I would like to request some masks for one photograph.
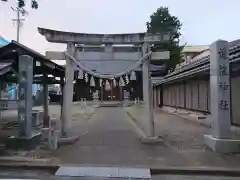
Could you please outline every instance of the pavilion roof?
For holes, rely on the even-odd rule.
[[[48,74],[46,75],[51,75],[54,77],[64,77],[65,75],[65,68],[53,62],[49,59],[48,59],[43,55],[31,49],[26,46],[15,41],[12,41],[6,45],[2,47],[0,47],[0,63],[4,63],[9,62],[7,63],[12,63],[12,67],[17,73],[18,69],[18,57],[21,55],[27,55],[33,58],[34,64],[34,75],[41,75],[44,73]],[[56,78],[47,78],[50,80],[52,81],[47,83],[56,83],[52,80]]]

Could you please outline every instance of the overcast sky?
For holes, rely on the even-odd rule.
[[[183,25],[182,32],[181,43],[186,43],[190,45],[202,45],[209,44],[218,39],[233,40],[240,38],[240,23],[238,22],[240,15],[239,6],[240,8],[240,0],[203,0],[199,1],[181,0],[93,0],[39,0],[39,9],[35,10],[30,9],[29,6],[26,7],[29,13],[25,18],[24,26],[21,29],[20,42],[41,53],[44,54],[46,50],[63,50],[65,46],[57,44],[48,43],[43,36],[39,35],[37,31],[37,27],[41,27],[59,30],[92,33],[128,33],[141,32],[146,30],[146,23],[149,19],[149,17],[159,6],[168,6],[172,15],[178,16]],[[16,25],[13,24],[12,19],[16,17],[16,13],[12,11],[11,6],[16,7],[16,0],[9,0],[8,4],[0,1],[0,33],[4,35],[8,40],[16,39]]]

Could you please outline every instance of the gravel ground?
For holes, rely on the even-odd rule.
[[[52,160],[56,160],[57,162],[57,159],[53,157],[55,152],[50,150],[49,150],[47,141],[42,141],[40,145],[33,150],[29,151],[17,150],[19,151],[13,150],[7,150],[1,155],[8,156],[31,157],[32,158],[52,158]],[[74,104],[72,107],[72,118],[73,134],[75,129],[75,131],[79,131],[74,128],[75,127],[84,127],[84,125],[94,113],[94,109],[90,106],[89,106],[85,108],[84,109],[80,108],[80,104]],[[61,109],[59,105],[50,105],[49,108],[49,113],[50,117],[58,120],[58,129],[60,129],[60,111]],[[6,111],[2,114],[1,118],[5,120],[5,124],[7,122],[17,122],[17,111],[12,110],[10,111]],[[3,129],[0,132],[0,141],[2,138],[2,142],[9,136],[17,133],[17,126],[15,125],[14,127]],[[42,110],[42,107],[35,107],[32,109]]]
[[[211,166],[214,167],[240,167],[240,154],[218,154],[213,152],[205,147],[203,143],[203,138],[204,134],[208,134],[210,132],[210,128],[200,125],[184,119],[180,117],[162,112],[158,110],[154,114],[155,120],[155,131],[156,135],[160,136],[164,141],[164,145],[173,151],[173,155],[177,154],[183,158],[185,162],[182,162],[182,166],[201,167]],[[143,127],[145,119],[144,118],[146,113],[143,106],[134,106],[124,109],[129,112],[134,118],[139,127]]]

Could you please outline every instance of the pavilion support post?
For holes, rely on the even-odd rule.
[[[44,79],[43,86],[43,110],[44,110],[43,114],[44,112],[43,117],[43,123],[44,127],[49,127],[50,118],[49,115],[49,110],[48,106],[49,102],[48,97],[49,97],[48,88],[47,79],[47,75],[45,72],[43,75]]]
[[[154,129],[154,116],[153,112],[152,93],[152,85],[150,73],[149,71],[150,59],[143,61],[142,69],[142,73],[143,91],[143,97],[145,106],[146,114],[146,118],[147,118],[145,122],[146,129],[146,133],[145,131],[147,137],[153,137],[155,136]],[[149,50],[149,44],[145,43],[142,46],[142,55],[146,54]]]
[[[163,99],[164,101],[163,96],[163,86],[161,85],[159,89],[160,90],[159,94],[159,98],[158,96],[160,102],[159,107],[162,107],[164,105],[163,101],[164,103]],[[185,99],[184,100],[185,102]]]
[[[69,58],[67,58],[66,61],[65,79],[65,83],[63,97],[63,111],[62,128],[61,133],[62,131],[62,136],[69,136],[69,135],[71,128],[71,118],[72,110],[73,94],[73,90],[74,72],[74,66],[72,60]],[[75,56],[75,45],[72,43],[68,43],[67,46],[67,51],[70,55]]]
[[[227,153],[240,152],[240,140],[232,139],[231,134],[231,109],[230,86],[230,81],[229,58],[229,52],[228,41],[219,40],[215,42],[210,46],[210,81],[211,103],[211,135],[204,135],[205,144],[211,149],[219,153]]]
[[[103,103],[103,86],[101,86],[101,103]]]
[[[61,77],[60,82],[61,83],[60,86],[62,96],[61,97],[60,101],[61,105],[60,103],[61,107],[60,112],[60,118],[62,122],[63,120],[63,104],[64,90],[64,81],[63,77]],[[63,123],[60,124],[63,125]],[[64,127],[60,128],[63,129],[63,128]]]
[[[3,84],[3,77],[1,75],[0,80],[0,101],[2,98]],[[0,117],[2,115],[2,111],[0,111]],[[3,108],[2,104],[1,106],[0,104],[1,107],[0,108]]]
[[[119,86],[120,96],[120,102],[124,101],[123,100],[123,95],[122,88],[123,87]]]

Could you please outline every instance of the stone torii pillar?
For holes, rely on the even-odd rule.
[[[146,133],[145,131],[147,137],[153,137],[155,136],[154,129],[154,116],[153,112],[152,95],[152,89],[151,76],[149,71],[150,59],[149,57],[148,59],[143,62],[142,67],[142,72],[143,90],[143,96],[145,107],[146,113],[146,117],[145,126],[147,130]],[[149,44],[148,43],[144,43],[142,46],[142,55],[143,55],[149,52],[150,50]]]
[[[146,133],[145,131],[146,137],[142,137],[142,142],[145,143],[149,143],[162,142],[162,141],[159,137],[155,135],[154,122],[154,118],[153,91],[153,87],[151,77],[151,73],[149,70],[150,66],[150,62],[153,60],[168,60],[170,56],[169,51],[161,51],[157,52],[152,52],[151,56],[149,56],[149,58],[143,62],[142,67],[142,71],[143,91],[143,96],[146,112],[145,120],[144,124],[146,128]],[[150,47],[151,41],[145,41],[142,46],[142,56],[147,53],[150,52]],[[165,38],[168,42],[169,36]]]
[[[63,107],[62,118],[63,116],[62,122],[62,126],[61,130],[62,132],[62,136],[69,136],[70,131],[71,127],[71,118],[72,110],[73,94],[73,90],[74,72],[74,68],[73,61],[67,57],[66,62],[65,79],[65,83],[63,93]],[[67,45],[67,51],[71,56],[75,56],[75,47],[74,43],[70,43],[70,41]]]
[[[240,140],[232,139],[231,134],[231,112],[230,83],[229,56],[229,52],[228,41],[219,40],[215,42],[210,46],[210,81],[211,103],[211,135],[204,135],[205,144],[209,147],[214,151],[222,153],[240,152]]]

